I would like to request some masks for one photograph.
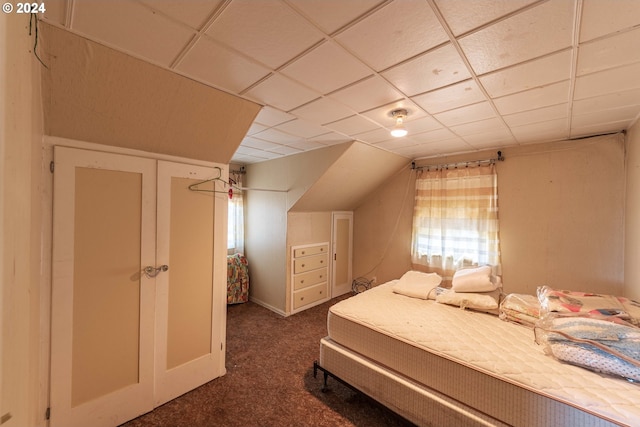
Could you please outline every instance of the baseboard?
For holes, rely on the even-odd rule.
[[[255,303],[272,311],[284,317],[288,316],[285,312],[262,301],[251,296],[249,298],[250,301]]]

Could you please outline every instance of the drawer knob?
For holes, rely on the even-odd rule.
[[[302,251],[301,254],[304,255],[305,253],[305,251]]]
[[[323,275],[319,275],[320,280],[322,277],[323,279]]]
[[[320,262],[322,265],[324,261],[322,260]]]
[[[301,284],[305,283],[304,282],[304,279],[300,281]]]
[[[318,292],[321,294],[324,292],[322,291]]]
[[[304,297],[301,297],[300,300],[303,301],[304,299]]]
[[[301,264],[301,267],[305,267],[305,264]]]

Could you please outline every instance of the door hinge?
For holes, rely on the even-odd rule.
[[[54,173],[55,165],[54,161],[52,161],[50,162],[50,166],[49,168],[51,173]]]
[[[50,407],[48,407],[45,412],[45,420],[49,420],[50,418],[51,411]]]

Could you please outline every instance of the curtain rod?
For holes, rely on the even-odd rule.
[[[468,167],[469,165],[474,164],[478,165],[486,163],[490,164],[494,164],[498,161],[504,161],[505,157],[503,156],[501,151],[497,151],[497,157],[488,159],[484,159],[468,161],[464,161],[422,166],[416,166],[415,161],[412,161],[411,166],[412,170],[421,170],[425,169],[429,170],[432,168],[436,170],[441,169],[456,168],[460,166]]]

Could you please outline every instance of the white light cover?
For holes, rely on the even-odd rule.
[[[408,131],[401,125],[399,126],[395,126],[391,131],[391,135],[394,137],[402,137],[407,135]]]

